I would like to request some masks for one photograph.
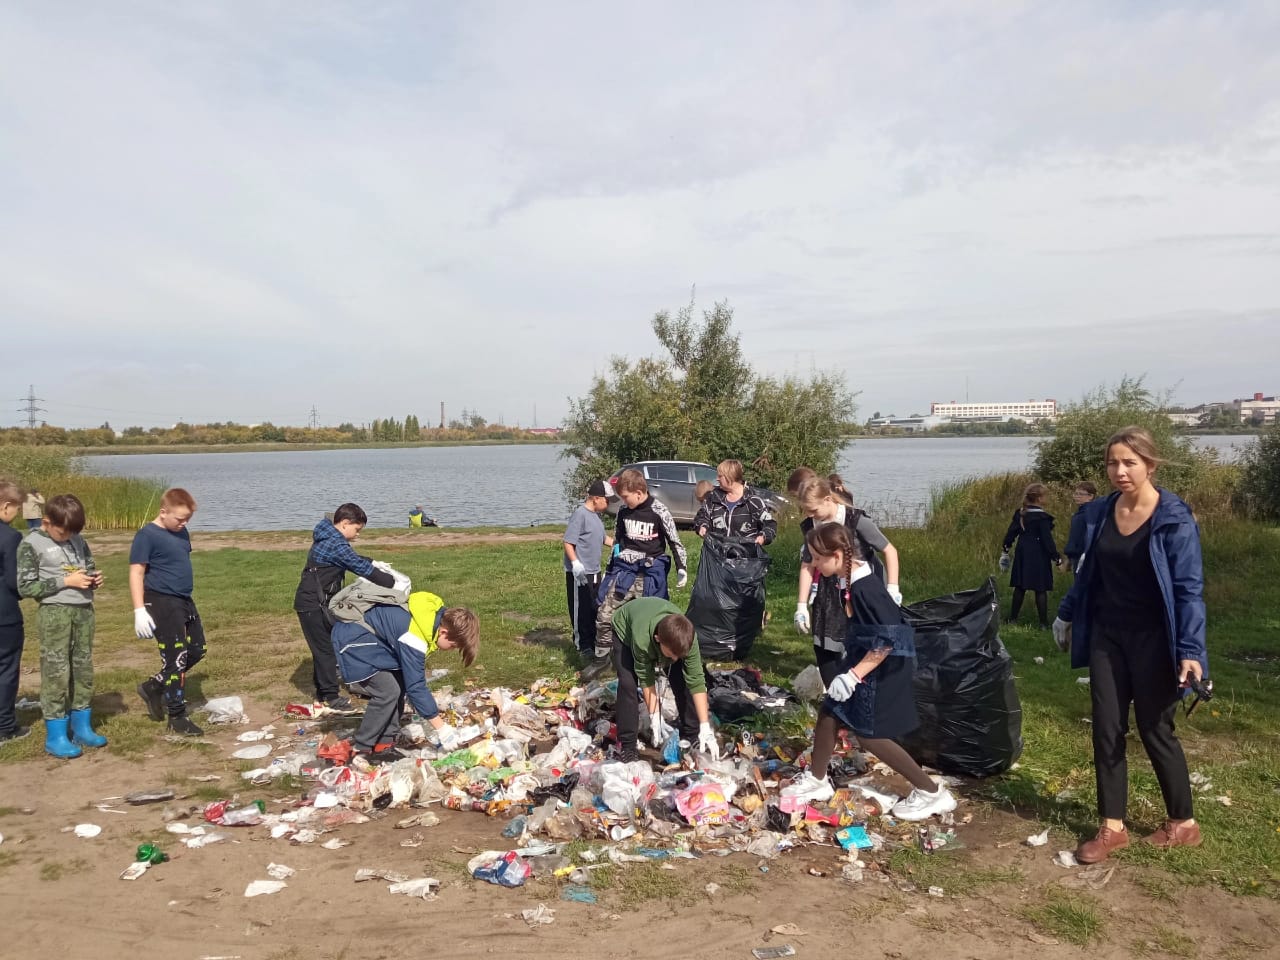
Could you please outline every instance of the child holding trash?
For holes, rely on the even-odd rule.
[[[336,713],[356,713],[351,700],[340,695],[338,669],[331,638],[332,621],[327,604],[342,587],[346,571],[389,589],[394,582],[391,573],[366,557],[357,554],[351,544],[360,534],[367,522],[365,511],[355,503],[344,503],[334,511],[332,521],[325,517],[313,528],[313,542],[304,565],[294,599],[294,608],[312,657],[316,702]]]
[[[656,691],[656,676],[660,672],[667,676],[679,713],[680,738],[698,743],[698,750],[719,760],[720,751],[710,721],[705,674],[693,625],[670,601],[655,596],[634,599],[617,610],[612,623],[616,637],[613,653],[618,679],[616,706],[616,726],[621,761],[632,762],[638,760],[639,697],[642,696],[649,714],[653,745],[660,750],[669,734],[662,719],[660,700]]]
[[[446,751],[458,747],[457,731],[444,721],[425,679],[426,657],[438,650],[459,649],[465,667],[473,664],[479,649],[478,618],[469,608],[445,607],[442,598],[425,591],[409,592],[407,605],[375,604],[365,612],[362,621],[340,621],[332,627],[332,643],[339,667],[351,691],[370,700],[354,739],[354,750],[375,765],[403,758],[395,746],[400,730],[400,720],[406,697],[415,711],[433,726],[435,744]]]
[[[815,728],[815,735],[810,766],[782,795],[813,803],[828,800],[835,794],[827,774],[839,727],[848,727],[857,737],[860,745],[909,781],[914,790],[892,808],[893,817],[913,822],[956,809],[956,800],[945,785],[933,781],[895,740],[919,725],[913,694],[914,630],[904,623],[901,609],[861,556],[856,542],[844,525],[826,523],[808,532],[805,543],[817,572],[836,585],[848,622],[844,652],[834,676],[823,675],[828,687]]]
[[[798,497],[800,505],[808,516],[800,527],[807,543],[802,546],[798,597],[793,624],[801,634],[812,634],[816,661],[825,684],[831,684],[844,655],[847,617],[840,591],[833,578],[821,576],[808,549],[806,536],[815,529],[827,525],[834,525],[845,529],[852,539],[860,543],[869,542],[868,551],[879,548],[884,552],[888,582],[885,589],[897,604],[903,599],[898,588],[898,556],[894,548],[869,518],[836,499],[826,479],[815,477],[803,483]],[[867,560],[868,569],[875,569]],[[809,607],[812,601],[812,621]]]
[[[590,681],[603,674],[613,663],[611,654],[614,643],[612,620],[619,607],[639,597],[668,597],[668,570],[671,564],[665,553],[670,548],[677,571],[676,588],[683,588],[687,583],[687,555],[678,533],[674,519],[666,505],[652,496],[642,473],[629,468],[619,475],[616,489],[624,505],[618,514],[616,528],[617,550],[600,585],[596,629],[595,658],[582,672],[582,679]]]
[[[1063,568],[1065,561],[1056,548],[1053,537],[1054,518],[1043,509],[1047,491],[1043,483],[1031,483],[1025,490],[1022,506],[1013,516],[1004,538],[999,566],[1002,572],[1012,569],[1010,580],[1013,591],[1010,620],[1017,622],[1026,590],[1033,590],[1041,628],[1048,629],[1050,625],[1047,616],[1047,596],[1053,585],[1052,564]],[[1010,562],[1009,552],[1016,541],[1017,547]]]
[[[602,549],[613,544],[614,538],[606,534],[601,515],[608,509],[609,501],[617,495],[606,480],[598,479],[589,484],[585,501],[576,508],[567,525],[563,540],[563,558],[568,606],[575,647],[584,658],[593,657],[596,639],[597,593],[599,587]]]
[[[46,504],[42,529],[29,533],[17,551],[17,588],[20,595],[38,600],[37,619],[41,652],[41,706],[46,728],[46,752],[57,758],[80,757],[82,747],[101,748],[108,740],[93,731],[90,721],[94,677],[92,655],[94,628],[93,591],[102,586],[103,576],[96,569],[90,549],[80,534],[85,525],[85,510],[80,500],[71,494],[53,496]]]
[[[23,491],[15,483],[0,479],[0,744],[29,735],[31,729],[17,725],[15,710],[24,640],[24,622],[17,585],[17,551],[23,537],[11,524],[24,503]]]
[[[136,688],[154,721],[167,720],[168,731],[186,736],[202,736],[203,730],[188,717],[185,696],[185,674],[203,659],[206,647],[202,623],[192,597],[194,581],[191,559],[191,542],[187,526],[197,507],[194,498],[183,488],[169,488],[162,496],[158,516],[138,531],[131,544],[129,559],[129,587],[134,610],[135,633],[139,639],[155,639],[161,660],[161,669]]]

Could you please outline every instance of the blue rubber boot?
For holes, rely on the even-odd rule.
[[[98,748],[107,745],[107,739],[94,731],[91,726],[91,709],[72,710],[69,715],[73,741],[83,747]]]
[[[82,750],[67,738],[68,719],[45,719],[46,733],[45,751],[54,757],[67,759],[80,757]]]

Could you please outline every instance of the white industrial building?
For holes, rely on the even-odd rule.
[[[1033,421],[1043,419],[1052,420],[1057,418],[1057,401],[1052,399],[1008,402],[931,402],[930,413],[934,416],[955,420],[975,418],[994,418],[1005,419],[1014,418],[1027,421]]]

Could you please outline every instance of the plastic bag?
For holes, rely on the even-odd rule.
[[[990,579],[981,587],[902,607],[907,622],[915,629],[916,662],[914,690],[920,726],[900,741],[916,760],[947,773],[986,777],[1005,772],[1022,752],[1020,703],[1014,681],[1012,659],[998,635],[998,600],[994,580]]]
[[[686,615],[694,624],[703,660],[740,660],[746,657],[762,628],[765,605],[765,580],[771,560],[765,550],[755,542],[742,543],[709,536],[703,542],[699,566]]]
[[[811,664],[803,669],[792,681],[792,687],[797,696],[804,700],[813,701],[821,699],[825,694],[825,689],[818,666]]]
[[[729,806],[723,785],[717,783],[703,783],[675,794],[676,809],[684,819],[692,825],[717,824],[725,822],[729,816]]]
[[[213,724],[226,723],[248,723],[250,718],[245,714],[242,699],[236,696],[230,696],[208,700],[200,710],[206,713],[208,722]]]
[[[532,872],[528,864],[514,851],[508,851],[497,858],[483,863],[475,868],[471,874],[475,878],[506,887],[515,887],[523,885]]]

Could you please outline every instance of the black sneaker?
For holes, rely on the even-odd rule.
[[[0,732],[0,743],[22,739],[31,734],[31,727],[21,726],[16,726],[13,730],[5,732]]]
[[[602,657],[595,657],[580,673],[581,680],[585,683],[592,683],[608,673],[613,667],[611,656],[606,655]]]
[[[405,759],[406,755],[395,747],[392,746],[379,750],[370,751],[364,754],[369,763],[376,766],[388,763],[393,763],[399,760]]]
[[[334,713],[346,715],[352,715],[361,712],[359,708],[353,704],[351,700],[346,697],[340,696],[336,696],[323,702],[324,706],[330,711]]]
[[[169,731],[175,733],[185,736],[198,737],[202,736],[204,732],[202,728],[195,724],[185,713],[181,715],[175,716],[169,718],[167,727]]]
[[[149,678],[136,688],[137,692],[147,706],[148,714],[151,720],[159,722],[166,720],[166,711],[164,701],[164,687],[153,678]]]

